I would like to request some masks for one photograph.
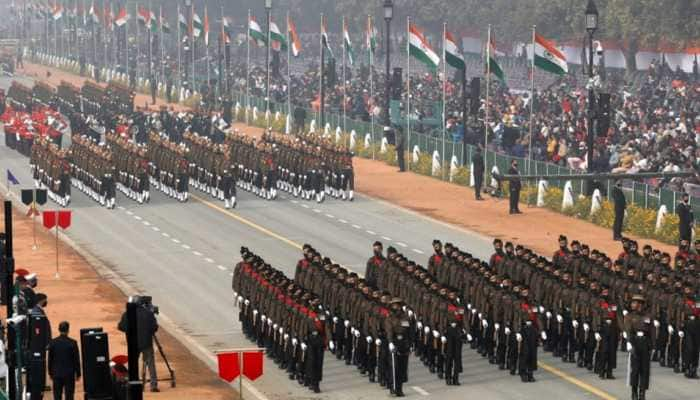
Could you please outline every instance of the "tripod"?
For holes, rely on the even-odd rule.
[[[163,359],[168,370],[170,378],[158,379],[158,381],[170,381],[170,385],[172,388],[176,387],[176,383],[175,374],[174,370],[172,369],[160,343],[156,335],[154,333],[153,339],[160,355]],[[146,369],[145,360],[143,360],[142,365],[142,378],[143,386],[145,389],[147,383],[146,376]]]

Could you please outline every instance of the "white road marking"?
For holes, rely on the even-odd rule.
[[[159,230],[161,229],[155,226],[152,226],[152,229],[157,232],[161,231]]]
[[[367,233],[371,235],[375,235],[376,233],[370,230],[366,230]]]
[[[188,250],[192,248],[190,246],[186,244],[182,244],[181,246],[182,248]]]
[[[124,210],[126,209],[122,206],[118,206],[116,207],[120,210]]]
[[[298,204],[298,201],[296,200],[291,200],[292,203],[297,204]]]
[[[201,253],[197,251],[193,251],[192,253],[196,256],[202,256],[202,253]]]
[[[217,265],[217,268],[223,271],[227,270],[226,269],[225,267],[221,265]]]
[[[128,215],[133,215],[133,212],[129,210],[127,210],[126,213]]]
[[[302,207],[307,208],[307,209],[310,208],[307,204],[302,204]]]
[[[143,221],[143,223],[145,226],[149,226],[151,225],[150,222],[147,221]]]
[[[428,396],[429,394],[430,393],[426,391],[420,387],[416,386],[411,386],[412,389],[423,396]]]
[[[167,233],[165,232],[160,233],[162,234],[162,236],[166,237],[166,238],[171,236]]]
[[[361,229],[361,226],[354,224],[353,223],[352,227],[357,229]]]
[[[392,240],[391,238],[386,236],[382,236],[383,239],[387,241],[391,241]]]
[[[336,218],[331,214],[325,214],[326,217],[331,218]]]
[[[396,244],[400,246],[405,248],[406,247],[408,246],[404,243],[400,242],[396,242]]]
[[[317,213],[321,213],[321,210],[319,209],[313,209],[313,211]]]
[[[347,221],[343,219],[338,219],[339,222],[345,224],[348,222],[349,221]]]
[[[142,217],[138,216],[139,215],[134,215],[134,218],[137,220],[142,220]]]
[[[213,263],[214,261],[213,259],[209,258],[205,258],[205,261],[209,263]]]
[[[420,250],[416,249],[413,249],[411,250],[419,254],[424,254],[424,252]]]
[[[180,241],[178,239],[174,238],[170,239],[175,243],[180,243]]]

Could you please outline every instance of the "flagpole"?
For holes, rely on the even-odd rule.
[[[58,42],[57,25],[57,21],[52,14],[54,33],[54,55],[58,57]],[[54,0],[54,12],[55,12],[57,4],[57,0]]]
[[[375,160],[375,148],[374,143],[375,129],[374,100],[373,63],[374,59],[373,55],[372,42],[373,28],[371,15],[368,15],[368,30],[367,34],[368,36],[367,41],[368,39],[369,63],[370,85],[370,103],[373,108],[370,108],[371,126],[372,150],[372,159]]]
[[[528,175],[532,174],[531,168],[532,160],[533,129],[534,96],[535,90],[535,47],[536,25],[533,25],[532,30],[532,53],[531,76],[531,82],[530,105],[529,137],[528,161],[527,165],[528,171]]]
[[[290,30],[290,14],[288,10],[287,12],[287,54],[288,58],[287,69],[287,94],[288,92],[287,101],[287,119],[291,119],[292,114],[291,113],[291,80],[290,78],[291,74],[290,70],[291,58],[291,48],[293,44],[291,39]],[[291,128],[289,132],[291,134]]]
[[[159,10],[160,38],[160,79],[166,92],[167,92],[167,85],[165,85],[165,54],[163,44],[163,38],[164,34],[163,25],[163,20],[162,3]],[[165,94],[166,100],[168,97],[168,93]]]
[[[346,54],[347,48],[346,50],[347,45],[345,36],[347,31],[346,22],[345,16],[343,16],[342,21],[342,27],[343,43],[342,50],[343,48],[342,59],[342,66],[343,88],[343,133],[346,129],[346,105],[347,101],[346,94],[347,90],[346,83]]]
[[[138,21],[139,12],[140,12],[138,3],[135,4],[136,8],[137,21],[136,26],[136,35],[135,39],[136,47],[136,60],[135,64],[136,74],[136,91],[140,90],[138,89],[139,74],[139,69],[140,47],[140,25]]]
[[[320,47],[319,82],[319,114],[320,128],[325,131],[324,116],[324,92],[323,88],[324,60],[324,50],[323,38],[324,26],[323,28],[324,15],[325,14],[321,13],[321,24]]]
[[[265,99],[266,105],[265,117],[266,121],[266,125],[268,128],[270,127],[271,119],[269,115],[270,111],[270,63],[271,53],[270,55],[271,47],[271,22],[272,24],[271,10],[267,9],[267,32],[266,55],[266,95]]]
[[[177,68],[177,82],[178,90],[177,94],[178,102],[180,101],[180,94],[182,87],[181,64],[181,37],[180,16],[181,12],[180,9],[180,5],[178,2],[177,9]]]
[[[248,125],[249,117],[248,119],[250,104],[249,88],[250,84],[250,31],[251,11],[252,10],[248,9],[248,17],[246,31],[247,42],[246,75],[246,104],[245,121]]]
[[[207,30],[204,34],[205,36],[205,59],[206,59],[205,63],[207,71],[207,85],[206,85],[208,92],[211,91],[210,82],[211,84],[210,74],[210,70],[211,70],[209,62],[209,42],[208,33],[209,35],[208,28],[209,30],[208,23],[208,13],[207,8],[205,3],[205,18],[206,24],[203,28]]]
[[[192,93],[194,93],[196,89],[195,78],[195,49],[194,26],[194,17],[195,13],[194,8],[194,3],[193,1],[191,6],[190,23],[191,27],[190,29],[191,51],[191,59],[192,63],[191,70],[192,74],[191,79]]]
[[[489,118],[490,98],[490,60],[491,56],[490,52],[491,44],[491,26],[489,23],[488,28],[487,38],[486,55],[486,64],[487,68],[486,79],[486,99],[485,108],[484,131],[485,136],[484,141],[484,153],[486,158],[487,154]]]
[[[407,40],[406,44],[407,58],[407,88],[406,111],[407,129],[406,142],[404,148],[408,147],[409,154],[411,153],[410,142],[410,98],[411,94],[410,89],[410,27],[410,17],[407,17]],[[411,166],[411,160],[409,157],[409,162],[407,166],[409,171]],[[390,78],[388,75],[385,79],[388,84]],[[391,112],[388,109],[387,112]]]
[[[148,2],[148,19],[149,25],[145,28],[147,29],[148,51],[149,51],[148,58],[148,79],[152,86],[154,78],[153,73],[152,50],[152,31],[151,27],[153,22],[151,20],[151,14],[152,4],[150,0]]]
[[[445,47],[447,22],[443,22],[443,27],[442,55],[443,68],[442,87],[442,151],[440,159],[441,165],[442,175],[442,179],[445,180],[445,170],[444,166],[445,156],[446,124],[446,86],[447,78],[446,74],[447,70],[446,65],[446,51]]]

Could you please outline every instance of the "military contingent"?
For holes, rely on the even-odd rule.
[[[70,155],[71,177],[72,185],[106,208],[114,209],[116,202],[116,193],[115,182],[116,168],[112,156],[112,150],[103,143],[97,143],[87,136],[74,134],[71,139]]]
[[[494,252],[487,263],[449,243],[433,242],[434,251],[424,268],[389,246],[385,255],[382,242],[375,242],[363,278],[324,257],[310,245],[303,245],[303,257],[297,264],[293,281],[247,250],[234,271],[233,288],[244,330],[250,339],[267,349],[270,356],[296,380],[316,391],[323,371],[310,369],[295,346],[313,341],[315,354],[326,349],[347,365],[355,366],[360,374],[403,397],[403,385],[407,380],[408,355],[412,352],[428,370],[449,385],[459,385],[462,371],[462,347],[465,342],[491,364],[526,382],[535,382],[539,347],[565,362],[590,370],[602,379],[615,379],[618,352],[626,352],[632,400],[644,400],[649,387],[651,363],[656,362],[690,379],[696,379],[700,349],[700,306],[696,260],[700,259],[700,240],[691,251],[687,242],[683,242],[672,266],[670,255],[646,246],[640,254],[635,241],[623,239],[623,252],[613,260],[605,254],[560,235],[558,249],[549,260],[520,245],[494,240]]]
[[[30,157],[30,167],[36,188],[47,189],[48,197],[60,206],[65,207],[69,206],[71,195],[71,171],[68,152],[66,149],[62,149],[57,145],[45,137],[39,137],[36,142],[32,145]]]

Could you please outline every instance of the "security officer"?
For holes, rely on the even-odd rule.
[[[644,302],[644,297],[641,295],[633,295],[630,306],[630,310],[624,318],[625,336],[627,340],[626,348],[629,353],[630,362],[630,384],[632,392],[632,400],[645,400],[645,393],[649,388],[650,366],[651,361],[650,358],[652,349],[651,336],[651,321],[649,316],[643,313],[642,307]]]
[[[614,204],[614,208],[615,216],[613,226],[613,240],[618,241],[622,239],[622,231],[624,215],[626,207],[626,200],[624,194],[622,190],[622,182],[618,180],[612,190],[611,198],[612,198]]]
[[[509,195],[510,207],[509,214],[519,214],[523,213],[519,210],[519,200],[521,188],[521,182],[519,177],[510,180],[509,185]],[[511,163],[511,166],[508,171],[508,174],[516,176],[519,175],[518,165],[517,160],[513,159]]]
[[[410,350],[411,337],[409,337],[411,333],[408,316],[402,309],[403,304],[400,298],[393,298],[391,301],[391,316],[385,320],[385,325],[386,337],[388,341],[388,347],[390,354],[390,367],[387,371],[387,383],[390,387],[390,392],[398,397],[405,397],[402,389],[403,383],[407,381],[408,375],[408,361]]]

